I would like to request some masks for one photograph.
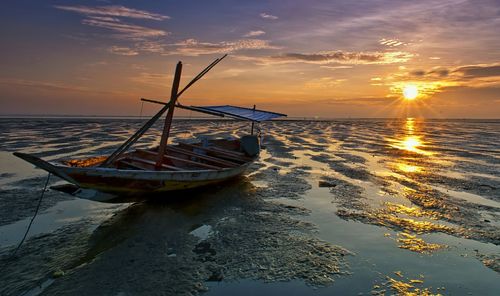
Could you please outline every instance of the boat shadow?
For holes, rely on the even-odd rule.
[[[240,207],[246,197],[252,198],[252,193],[255,188],[246,177],[239,177],[216,185],[203,187],[195,189],[133,196],[120,196],[110,201],[112,203],[132,203],[130,206],[116,213],[110,218],[99,225],[89,237],[87,251],[85,255],[76,262],[71,268],[83,265],[93,260],[102,253],[109,251],[130,239],[137,241],[150,241],[155,238],[155,243],[149,243],[147,247],[150,251],[158,248],[165,252],[165,245],[171,244],[178,245],[181,240],[192,241],[185,236],[193,237],[192,232],[210,221],[216,221],[224,216],[225,211],[232,207]],[[166,253],[174,252],[167,247]]]

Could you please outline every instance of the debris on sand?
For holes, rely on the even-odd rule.
[[[352,179],[364,181],[371,180],[372,176],[365,168],[354,166],[347,165],[344,159],[339,160],[331,159],[331,156],[325,153],[322,153],[318,155],[313,155],[311,158],[312,160],[327,164],[333,170],[339,173]]]
[[[265,188],[260,188],[257,190],[257,194],[264,198],[274,199],[279,198],[297,199],[302,198],[304,193],[313,187],[304,178],[310,174],[307,169],[307,167],[295,167],[286,173],[281,175],[278,170],[275,170],[274,167],[270,167],[252,176],[254,180],[264,180],[271,185]]]
[[[476,252],[476,257],[478,257],[485,266],[499,273],[500,273],[500,254],[482,254],[477,251]]]
[[[424,240],[408,233],[403,232],[398,234],[397,242],[399,243],[398,247],[400,248],[407,249],[414,252],[426,254],[429,254],[433,252],[448,247],[445,245],[437,244],[425,242]]]
[[[338,185],[332,182],[329,182],[325,180],[321,180],[318,182],[318,186],[321,187],[335,187]]]
[[[384,209],[380,210],[371,210],[368,212],[356,212],[339,209],[337,212],[338,216],[345,219],[351,219],[368,223],[387,227],[396,230],[405,231],[419,234],[435,232],[441,232],[451,234],[457,233],[456,229],[446,225],[425,221],[420,221],[408,218],[404,218],[396,216],[392,213],[387,213]]]
[[[412,279],[406,278],[405,280],[401,270],[394,273],[402,280],[398,280],[388,276],[386,276],[385,281],[381,283],[375,284],[372,289],[371,294],[377,296],[383,296],[388,294],[392,295],[405,296],[441,296],[442,294],[438,292],[433,292],[431,288],[427,288],[421,287],[424,283],[422,275],[419,279]],[[438,291],[446,289],[443,286],[442,288],[437,288]]]
[[[303,212],[302,209],[276,204],[269,204],[253,208],[246,207],[231,220],[226,219],[215,227],[217,234],[207,240],[218,255],[212,256],[204,256],[199,260],[210,261],[222,268],[224,279],[233,280],[248,278],[267,282],[297,280],[302,280],[313,286],[324,286],[333,282],[335,276],[346,274],[348,268],[343,256],[352,255],[348,250],[314,239],[302,231],[312,229],[313,225],[297,220],[291,220],[282,214],[287,212],[290,214]]]
[[[362,197],[363,188],[359,186],[343,180],[334,177],[328,176],[322,176],[320,182],[324,184],[328,184],[330,188],[330,192],[334,197],[333,201],[339,208],[344,209],[348,209],[363,210],[369,206],[364,202],[364,197]]]

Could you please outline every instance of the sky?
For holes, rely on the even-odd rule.
[[[260,108],[287,114],[292,117],[347,118],[414,117],[441,118],[500,118],[500,0],[422,0],[418,1],[388,0],[341,0],[335,1],[313,0],[233,0],[79,1],[3,0],[0,14],[0,115],[105,115],[130,116],[154,114],[161,106],[140,101],[141,97],[168,101],[176,62],[183,61],[181,87],[213,60],[228,53],[224,60],[179,98],[184,105],[219,105],[228,104]],[[404,98],[407,89],[417,89],[415,99]]]

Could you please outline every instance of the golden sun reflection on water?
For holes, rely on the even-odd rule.
[[[393,143],[389,145],[391,146],[391,147],[399,149],[424,155],[430,155],[433,153],[420,149],[426,146],[425,145],[423,141],[421,136],[409,135],[411,136],[406,136],[401,139],[394,139],[388,140]]]
[[[415,129],[415,120],[412,118],[407,118],[406,123],[405,121],[405,126],[408,134],[413,134],[413,133]]]
[[[432,153],[423,149],[426,145],[422,135],[419,135],[419,132],[417,128],[416,122],[414,118],[407,118],[404,123],[403,127],[405,134],[397,138],[389,138],[386,140],[390,143],[389,146],[391,147],[410,152],[412,152],[424,155],[431,155]],[[398,168],[404,171],[411,172],[416,172],[417,170],[405,166],[399,167]]]
[[[411,137],[407,137],[402,141],[401,142],[402,145],[401,145],[404,149],[409,151],[418,152],[418,147],[423,145],[419,137],[413,136],[409,136]]]
[[[407,173],[417,173],[422,171],[422,168],[418,166],[405,164],[406,163],[398,163],[397,165],[397,169]]]

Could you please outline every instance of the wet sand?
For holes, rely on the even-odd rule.
[[[100,203],[77,199],[52,190],[47,191],[39,214],[27,240],[14,258],[8,256],[21,238],[34,210],[46,175],[11,155],[14,151],[33,153],[50,160],[96,156],[110,152],[140,125],[141,120],[89,119],[0,119],[0,235],[1,295],[110,295],[245,295],[286,293],[292,295],[407,295],[413,293],[417,295],[496,295],[500,285],[500,121],[349,120],[322,121],[284,121],[262,124],[265,149],[246,175],[240,179],[214,187],[183,193],[158,196],[148,202]],[[174,140],[192,139],[207,133],[218,136],[237,136],[249,131],[248,125],[236,121],[175,121]],[[143,148],[157,142],[160,124],[137,145]],[[62,183],[54,177],[51,184]]]

